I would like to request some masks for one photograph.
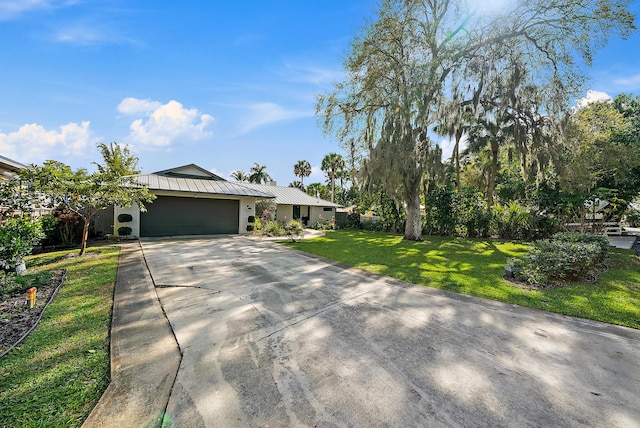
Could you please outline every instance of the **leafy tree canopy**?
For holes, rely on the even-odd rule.
[[[42,166],[32,165],[22,173],[23,180],[30,182],[33,191],[45,196],[47,204],[51,207],[63,206],[81,217],[83,221],[83,230],[80,256],[85,253],[90,221],[100,210],[116,205],[123,206],[130,206],[136,203],[143,211],[145,203],[150,203],[155,197],[145,188],[140,186],[132,176],[120,174],[134,171],[137,159],[126,150],[115,150],[122,158],[116,162],[109,156],[114,153],[110,150],[106,151],[107,156],[99,166],[97,172],[90,174],[84,169],[72,170],[69,166],[57,161],[51,160],[45,161]]]
[[[344,62],[346,80],[335,84],[332,92],[318,96],[317,109],[325,132],[333,135],[350,150],[355,143],[367,157],[366,170],[383,184],[389,196],[403,201],[407,216],[404,239],[421,239],[420,190],[434,144],[429,137],[432,128],[444,122],[451,105],[479,105],[496,100],[496,109],[517,103],[516,89],[534,85],[545,88],[557,106],[546,106],[547,112],[558,111],[581,86],[584,75],[581,66],[590,64],[594,52],[612,36],[627,36],[635,28],[628,0],[562,0],[556,1],[536,0],[503,4],[499,10],[483,5],[473,10],[473,3],[463,0],[440,2],[417,0],[383,0],[376,19],[364,28],[354,39]]]

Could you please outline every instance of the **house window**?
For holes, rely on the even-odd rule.
[[[333,208],[329,207],[323,207],[323,211],[325,212],[329,212],[333,211]]]

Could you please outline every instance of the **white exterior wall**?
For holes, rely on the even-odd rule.
[[[249,225],[248,218],[250,216],[256,216],[255,209],[255,198],[241,198],[239,205],[239,234],[247,234],[252,232],[247,231],[247,225]]]
[[[122,226],[127,226],[132,228],[131,238],[138,238],[140,235],[140,210],[137,204],[135,204],[130,207],[126,207],[114,206],[114,225],[113,232],[115,236],[118,236],[118,228]],[[126,223],[118,223],[118,216],[121,214],[130,214],[133,218],[132,222]]]
[[[310,214],[309,223],[310,226],[318,222],[323,223],[327,223],[335,219],[335,208],[331,207],[331,211],[324,211],[324,207],[312,206],[310,210]]]
[[[277,206],[277,213],[276,220],[283,221],[285,217],[285,215],[289,221],[293,218],[293,205],[289,205],[279,204]]]

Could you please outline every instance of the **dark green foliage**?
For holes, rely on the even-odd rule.
[[[52,214],[48,214],[40,217],[41,226],[45,236],[42,241],[44,245],[53,245],[57,238],[58,234],[58,219]]]
[[[255,221],[255,216],[252,215],[247,217],[249,218],[247,219],[248,223],[254,223]]]
[[[16,281],[16,277],[14,273],[8,273],[0,270],[0,297],[11,294],[11,293],[19,291],[23,287]]]
[[[249,232],[253,231],[254,229],[254,225],[250,224],[249,223],[246,227],[246,231]]]
[[[132,231],[132,228],[127,226],[123,226],[118,228],[118,235],[121,236],[126,236],[124,237],[131,235]]]
[[[51,213],[40,217],[40,220],[44,234],[44,238],[40,243],[46,247],[55,246],[72,247],[80,243],[82,238],[82,220],[80,216],[63,208],[58,208]]]
[[[481,192],[476,187],[466,187],[459,191],[449,188],[440,188],[431,192],[427,199],[426,221],[424,233],[434,235],[473,237],[485,237],[489,235],[490,231],[492,215]]]
[[[380,232],[385,231],[385,224],[381,221],[366,221],[360,223],[360,227],[362,230]]]
[[[123,223],[127,223],[132,221],[133,219],[132,215],[131,214],[121,213],[123,214],[119,214],[117,218],[118,222]]]
[[[345,228],[355,229],[359,229],[361,226],[361,216],[359,212],[357,211],[353,211],[347,215],[345,224],[342,226]]]
[[[603,263],[608,256],[610,245],[608,240],[605,235],[586,233],[564,232],[560,232],[553,235],[553,240],[557,241],[573,243],[581,243],[594,244],[598,246],[598,255],[596,261],[599,263]]]
[[[31,221],[28,217],[7,219],[0,228],[0,268],[8,269],[16,266],[21,263],[24,257],[32,252],[34,246],[39,243],[44,236],[41,225],[39,221]]]
[[[494,230],[495,234],[502,239],[513,240],[525,240],[530,238],[532,234],[532,214],[530,209],[521,205],[516,202],[512,202],[507,206],[497,205],[493,207],[493,214]]]
[[[556,281],[575,281],[585,279],[599,265],[603,263],[608,254],[609,244],[606,238],[602,235],[573,233],[573,232],[556,233],[551,241],[547,239],[536,241],[524,258],[522,265],[522,272],[518,274],[520,278],[532,284],[543,284]]]

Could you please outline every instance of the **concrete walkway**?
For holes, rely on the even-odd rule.
[[[160,305],[139,244],[136,240],[122,245],[115,288],[111,333],[111,381],[107,389],[83,426],[88,427],[154,427],[159,425],[164,413],[178,369],[181,357],[173,333]]]
[[[122,347],[113,354],[129,357],[114,369],[112,384],[85,426],[152,426],[162,417],[167,426],[183,427],[390,426],[640,426],[640,331],[562,316],[411,285],[344,266],[272,243],[239,237],[224,238],[143,240],[142,246],[151,277],[135,245],[124,249],[121,261],[133,276],[119,271],[114,314],[115,343]],[[152,277],[162,306],[157,305],[151,282]],[[183,356],[177,369],[178,356],[174,333]],[[172,333],[163,318],[162,308],[171,323]],[[115,317],[117,310],[132,316]]]

